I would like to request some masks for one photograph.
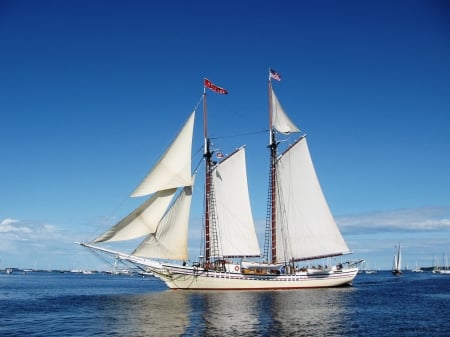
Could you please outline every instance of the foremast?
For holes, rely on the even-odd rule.
[[[225,265],[234,258],[261,257],[261,252],[257,238],[251,207],[248,187],[246,167],[245,146],[237,148],[229,154],[224,155],[218,152],[216,161],[213,145],[208,134],[208,122],[206,89],[203,94],[204,126],[204,153],[205,169],[204,218],[202,246],[203,250],[200,259],[200,264],[205,264],[205,270],[225,270]],[[204,87],[220,94],[227,94],[226,90],[213,84],[206,78]]]
[[[204,240],[205,242],[204,253],[205,251],[204,262],[207,266],[213,262],[211,257],[217,257],[218,253],[217,241],[217,234],[215,220],[214,191],[212,181],[212,170],[214,163],[212,159],[213,153],[211,149],[211,142],[208,134],[207,105],[206,87],[213,91],[220,94],[228,94],[227,90],[214,84],[206,78],[204,78],[203,99],[203,116],[204,138],[204,151],[203,155],[205,162],[205,177],[204,210],[204,225],[205,235]],[[215,243],[212,246],[211,242]]]
[[[204,202],[205,242],[205,263],[208,264],[211,262],[210,231],[210,210],[211,212],[210,203],[212,198],[211,193],[211,181],[212,153],[210,149],[210,140],[208,136],[207,121],[207,106],[206,83],[206,78],[203,93],[203,115],[204,137],[204,151],[203,155],[205,162],[205,185]]]

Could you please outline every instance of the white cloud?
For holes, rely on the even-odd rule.
[[[32,232],[32,230],[27,226],[23,224],[18,220],[8,218],[3,220],[2,220],[0,224],[0,233],[2,233],[5,235],[12,235],[17,237],[23,234],[28,234]]]
[[[7,218],[0,222],[0,233],[3,233],[5,235],[22,235],[23,238],[32,238],[30,237],[39,238],[51,238],[57,236],[61,236],[63,230],[59,227],[51,224],[29,221],[25,221]]]
[[[11,219],[12,218],[7,218],[3,220],[2,221],[0,224],[0,226],[6,226],[10,224],[19,222],[19,220]]]
[[[370,233],[376,233],[398,231],[407,231],[411,232],[430,231],[450,230],[450,207],[425,207],[409,209],[402,209],[376,212],[354,215],[335,217],[343,233],[359,234]]]
[[[36,267],[45,269],[50,267],[58,269],[70,269],[73,263],[81,266],[81,264],[97,263],[104,264],[100,260],[74,243],[76,241],[80,241],[87,233],[70,230],[59,225],[55,225],[38,221],[26,221],[6,218],[0,221],[0,235],[1,267],[10,266],[22,268]]]

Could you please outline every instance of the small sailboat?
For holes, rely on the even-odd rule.
[[[393,275],[397,275],[397,276],[402,274],[401,267],[401,247],[399,243],[398,247],[397,252],[394,256],[393,266],[392,271]]]
[[[373,274],[377,273],[377,268],[373,269],[367,268],[364,270],[365,274]]]
[[[416,260],[415,268],[411,271],[414,272],[423,272],[423,271],[418,265]]]
[[[305,134],[301,135],[284,151],[279,154],[280,136],[298,134],[299,130],[284,111],[272,87],[272,79],[280,81],[280,75],[270,68],[268,82],[269,104],[269,145],[270,169],[266,232],[263,253],[260,248],[251,210],[247,179],[245,147],[241,146],[228,156],[219,155],[212,146],[207,127],[207,88],[219,94],[227,94],[226,90],[205,79],[202,98],[203,106],[203,155],[205,183],[203,193],[204,212],[202,245],[198,260],[190,262],[188,254],[188,223],[196,169],[192,174],[191,163],[191,152],[196,108],[191,114],[176,138],[144,180],[133,193],[132,197],[151,195],[143,204],[107,231],[88,243],[81,243],[82,246],[112,255],[117,258],[131,263],[161,279],[170,289],[184,289],[221,290],[286,289],[333,287],[351,284],[357,273],[359,261],[342,262],[336,259],[350,252],[334,220],[321,189],[310,155]],[[145,238],[131,253],[125,253],[100,246],[104,242],[111,242],[140,238]]]
[[[433,273],[444,274],[449,274],[450,276],[450,269],[448,263],[448,258],[443,253],[442,262],[442,267],[437,266],[439,267],[434,268]]]

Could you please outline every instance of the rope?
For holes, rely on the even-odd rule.
[[[251,132],[237,134],[231,135],[221,136],[215,137],[211,137],[211,139],[223,139],[239,137],[246,136],[251,136],[259,134],[268,132],[267,128],[266,130],[255,131]]]

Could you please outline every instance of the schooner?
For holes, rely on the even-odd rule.
[[[251,210],[247,179],[245,147],[240,147],[226,157],[213,159],[213,151],[208,133],[207,88],[219,94],[228,94],[226,90],[205,79],[202,98],[203,105],[203,156],[205,180],[203,192],[204,210],[202,251],[197,261],[188,263],[188,231],[190,208],[196,172],[192,172],[191,164],[192,142],[196,109],[192,112],[177,136],[146,177],[133,193],[133,197],[150,195],[148,199],[130,214],[92,241],[81,245],[131,263],[159,278],[171,289],[233,290],[272,289],[291,289],[341,286],[351,284],[358,271],[357,262],[343,262],[336,260],[350,251],[335,222],[322,191],[309,151],[306,138],[288,116],[282,107],[273,89],[272,80],[281,81],[281,75],[269,68],[268,90],[269,102],[269,147],[270,163],[268,209],[264,249],[261,253]],[[142,237],[142,241],[130,254],[102,247],[100,243],[136,239]],[[285,151],[279,153],[279,137],[284,134],[301,134]],[[309,261],[330,261],[333,257],[334,263],[322,263]]]

